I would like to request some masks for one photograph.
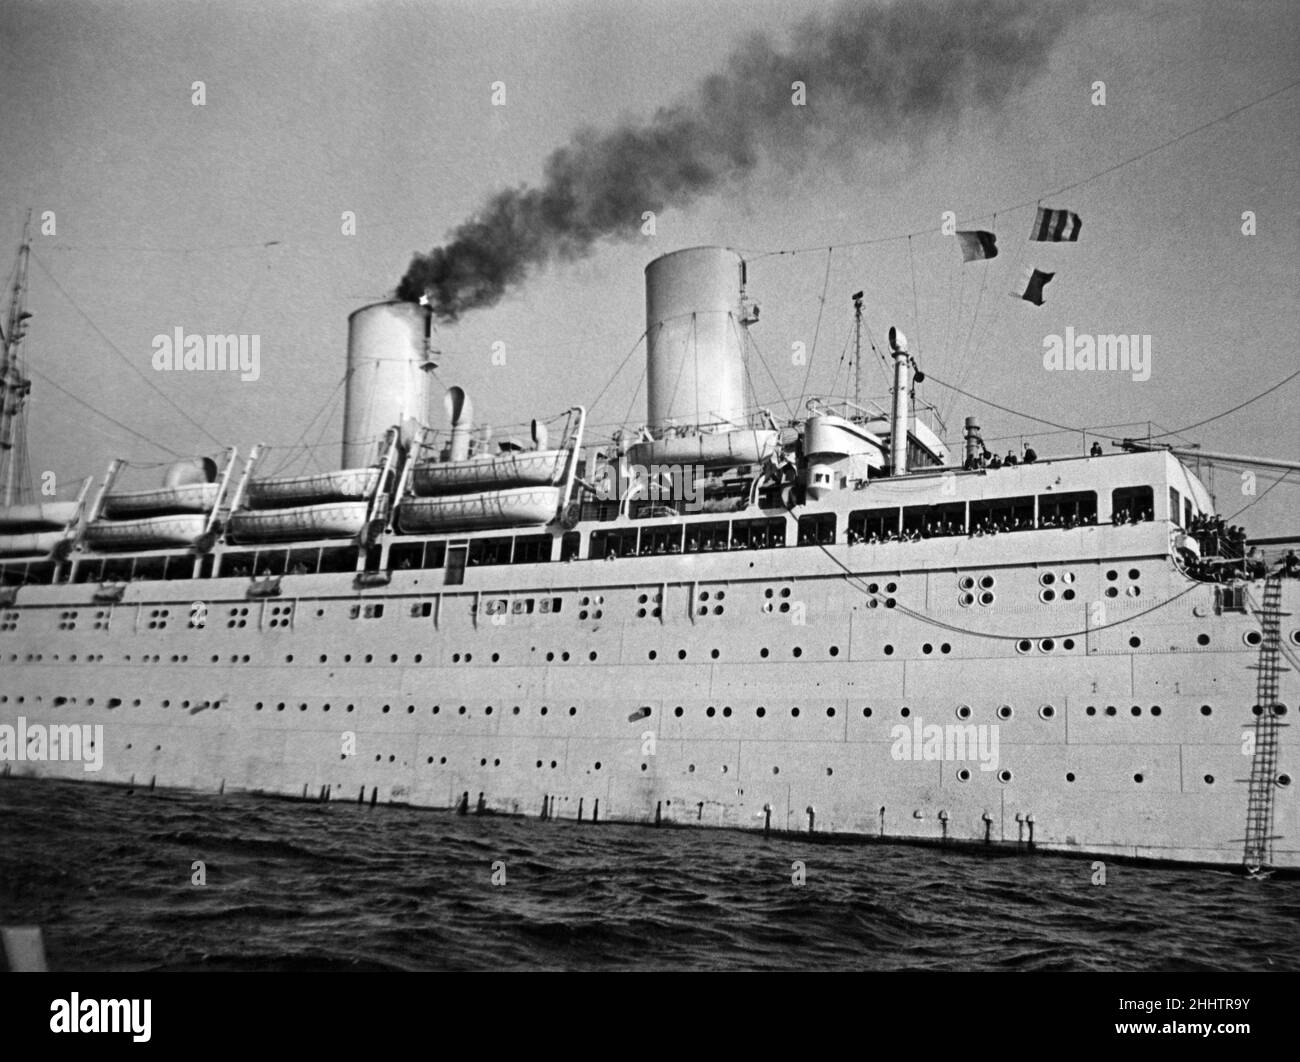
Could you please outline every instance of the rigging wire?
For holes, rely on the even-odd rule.
[[[1277,390],[1300,375],[1299,369],[1277,383],[1249,399],[1225,411],[1208,418],[1175,430],[1163,432],[1149,437],[1154,438],[1160,438],[1172,435],[1178,435],[1227,416],[1235,412]]]
[[[28,366],[25,371],[40,378],[48,385],[63,394],[74,402],[126,432],[177,458],[182,458],[184,455],[160,443],[148,436],[119,421],[78,397],[35,368]]]
[[[134,373],[152,390],[177,411],[193,428],[197,428],[201,433],[218,446],[223,446],[222,442],[155,384],[127,357],[61,285],[34,250],[31,255],[53,285],[92,328],[124,364]]]
[[[808,360],[798,402],[802,404],[807,397],[808,384],[812,368],[823,315],[825,307],[834,248],[826,247],[827,258],[822,293],[820,299],[812,346],[808,354]]]

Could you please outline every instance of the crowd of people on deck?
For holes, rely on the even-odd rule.
[[[1014,450],[1009,450],[1004,457],[992,453],[985,447],[978,456],[972,454],[967,457],[963,465],[964,470],[969,471],[983,469],[993,469],[1033,463],[1037,460],[1036,451],[1030,446],[1026,444],[1020,457],[1015,454]]]

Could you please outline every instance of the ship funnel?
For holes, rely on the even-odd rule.
[[[725,429],[744,426],[744,329],[757,319],[757,310],[744,299],[745,262],[734,250],[715,247],[700,247],[670,253],[652,261],[646,268],[646,317],[648,425],[656,436],[669,426],[713,426]]]
[[[895,379],[891,421],[891,475],[901,475],[907,473],[908,425],[910,417],[909,384],[909,359],[906,336],[898,329],[891,327],[888,334],[888,340],[895,363]]]
[[[454,386],[447,390],[444,400],[444,406],[451,425],[451,434],[449,458],[453,462],[468,459],[472,425],[472,403],[462,388]]]
[[[394,301],[365,306],[349,316],[348,373],[345,398],[342,464],[344,468],[366,467],[379,460],[380,450],[389,428],[398,427],[408,442],[428,408],[428,376],[422,369],[428,362],[429,309],[415,303]]]
[[[181,486],[216,482],[218,470],[216,462],[211,457],[200,457],[176,462],[168,466],[164,475],[164,487],[169,489]]]

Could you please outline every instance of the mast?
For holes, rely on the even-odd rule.
[[[859,291],[852,296],[855,314],[855,344],[854,367],[854,406],[860,406],[861,402],[861,340],[863,291]]]
[[[31,316],[25,309],[25,300],[30,249],[30,227],[31,213],[29,209],[19,251],[0,361],[0,504],[7,506],[14,504],[16,494],[27,489],[27,460],[25,426],[23,410],[32,383],[22,374],[21,351],[26,319]]]

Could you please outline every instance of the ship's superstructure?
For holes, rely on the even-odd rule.
[[[798,831],[1288,869],[1300,868],[1300,829],[1285,715],[1296,698],[1297,580],[1267,575],[1217,523],[1209,491],[1181,459],[1161,449],[1053,457],[989,468],[973,419],[957,462],[912,402],[913,357],[902,333],[890,333],[896,385],[889,406],[814,399],[799,423],[784,423],[745,402],[745,333],[758,319],[739,254],[702,247],[658,258],[647,271],[647,413],[645,427],[594,446],[581,406],[493,448],[459,387],[445,395],[446,432],[436,433],[428,312],[414,303],[380,303],[352,314],[342,468],[292,476],[271,473],[264,448],[173,468],[161,486],[125,488],[117,462],[93,495],[0,512],[0,756],[5,774],[490,811],[594,822],[627,821]],[[101,768],[37,753],[59,728],[102,724]]]

